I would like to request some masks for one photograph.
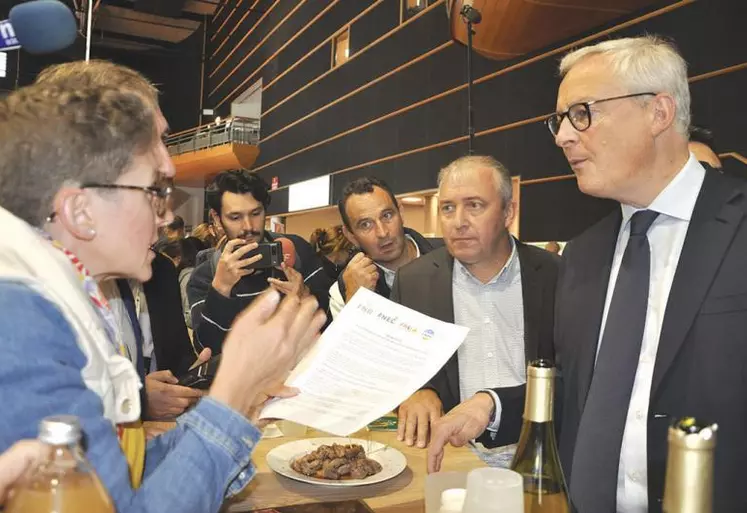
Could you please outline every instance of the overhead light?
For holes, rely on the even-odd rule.
[[[330,175],[325,175],[320,177],[301,182],[289,186],[288,201],[288,211],[292,212],[314,208],[322,207],[330,205]]]
[[[221,117],[216,115],[215,120],[216,125],[220,124],[221,121]]]
[[[400,199],[401,202],[405,204],[420,204],[424,203],[424,201],[423,197],[419,196],[405,196]]]

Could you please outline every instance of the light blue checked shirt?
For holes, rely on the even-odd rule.
[[[511,255],[502,269],[487,283],[483,283],[472,275],[462,263],[455,259],[452,280],[455,324],[471,328],[465,341],[458,350],[460,398],[463,402],[481,390],[490,393],[496,405],[496,415],[488,430],[495,431],[500,423],[500,403],[492,388],[517,386],[526,383],[523,297],[520,262],[515,242],[511,237]]]

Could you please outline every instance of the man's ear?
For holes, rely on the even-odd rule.
[[[356,238],[353,234],[347,227],[344,223],[342,227],[343,234],[350,243],[357,248],[361,247],[360,246]]]
[[[402,219],[403,225],[405,224],[405,220],[404,211],[403,205],[399,199],[397,199],[396,204],[400,218]]]
[[[674,99],[670,94],[662,93],[651,99],[651,105],[653,109],[653,120],[652,127],[653,135],[657,136],[671,127],[675,121],[676,115],[676,103]]]
[[[505,207],[505,218],[504,225],[506,229],[510,229],[514,221],[516,214],[517,209],[516,208],[516,204],[515,200],[511,200],[509,204]]]
[[[96,225],[89,200],[84,190],[73,187],[62,187],[55,196],[53,200],[53,206],[55,214],[55,222],[57,222],[69,233],[77,239],[85,241],[90,241],[94,239],[96,235]]]

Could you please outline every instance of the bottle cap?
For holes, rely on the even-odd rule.
[[[685,449],[706,450],[711,450],[715,447],[718,428],[717,424],[704,422],[694,417],[685,417],[674,422],[669,431],[669,443]]]
[[[39,440],[50,445],[69,445],[80,442],[81,434],[81,430],[78,418],[71,415],[62,415],[44,418],[40,423]]]
[[[547,379],[553,379],[555,375],[555,368],[552,362],[546,359],[538,359],[530,362],[527,371],[528,377],[542,378]]]

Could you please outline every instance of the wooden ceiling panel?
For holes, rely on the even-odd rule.
[[[96,15],[95,29],[174,43],[178,43],[186,38],[199,28],[200,23],[192,20],[166,17],[139,12],[131,9],[103,4]]]
[[[450,0],[447,4],[451,25],[452,37],[463,44],[467,44],[467,33],[466,24],[459,15],[464,4],[470,4],[482,13],[482,22],[474,27],[473,46],[476,52],[487,57],[499,60],[512,58],[550,45],[554,43],[588,31],[605,23],[656,4],[661,4],[661,0],[458,0]]]

